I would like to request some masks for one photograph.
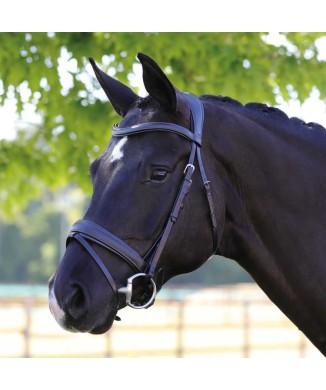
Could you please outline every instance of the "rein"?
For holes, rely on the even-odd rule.
[[[212,254],[217,251],[217,225],[210,184],[206,175],[200,152],[201,148],[204,113],[202,102],[193,95],[183,93],[191,112],[191,130],[173,123],[157,122],[152,122],[121,128],[114,124],[112,131],[112,136],[119,137],[129,136],[141,133],[157,131],[174,133],[192,142],[189,158],[184,171],[184,177],[181,184],[173,207],[164,229],[147,253],[142,257],[126,243],[112,233],[93,222],[88,220],[79,220],[72,226],[67,239],[67,247],[74,238],[80,243],[96,263],[104,275],[117,299],[119,311],[120,305],[120,295],[124,293],[126,305],[136,309],[148,308],[154,301],[157,293],[156,285],[153,279],[159,259],[168,239],[171,229],[177,220],[185,198],[189,191],[192,183],[191,179],[195,169],[195,162],[196,156],[209,207],[213,239]],[[135,274],[127,279],[127,285],[118,289],[112,276],[90,244],[89,241],[94,243],[116,254],[132,268]],[[145,294],[136,302],[132,302],[133,280],[144,277],[151,288],[151,295]]]

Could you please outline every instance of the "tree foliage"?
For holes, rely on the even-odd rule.
[[[73,183],[90,193],[88,170],[89,162],[104,148],[110,137],[110,128],[118,119],[115,113],[98,92],[99,86],[88,63],[87,56],[92,56],[104,69],[124,83],[130,84],[138,52],[143,52],[154,58],[167,72],[171,80],[179,89],[197,94],[228,95],[242,102],[257,101],[274,104],[276,94],[281,95],[285,101],[295,94],[301,102],[308,97],[313,85],[319,89],[321,98],[326,100],[326,85],[325,62],[318,60],[316,41],[324,34],[318,33],[283,33],[280,45],[270,44],[264,33],[52,33],[0,33],[0,101],[2,105],[8,97],[16,99],[18,112],[22,113],[26,106],[32,104],[41,119],[39,124],[21,124],[17,139],[12,141],[2,140],[0,146],[0,195],[2,216],[13,214],[30,200],[38,196],[44,187],[55,189]]]
[[[81,192],[76,190],[72,195],[70,190],[58,194],[44,193],[40,200],[31,202],[24,213],[17,214],[13,223],[0,224],[0,283],[46,283],[57,267],[64,250],[65,239],[69,227],[76,219],[80,218],[83,210],[89,202],[89,198],[85,197]],[[219,256],[215,256],[194,272],[179,276],[170,281],[168,285],[206,285],[227,284],[245,282],[252,282],[251,277],[237,264],[231,260],[227,260]],[[61,208],[65,197],[74,198],[76,202],[65,209]]]
[[[46,283],[57,267],[59,261],[62,256],[65,249],[65,239],[67,235],[69,227],[75,220],[81,217],[82,212],[89,200],[80,190],[74,190],[69,189],[55,194],[50,192],[44,192],[39,200],[30,202],[28,206],[24,212],[17,213],[13,222],[2,223],[0,219],[0,283],[26,282],[29,283]],[[67,203],[68,191],[69,197],[74,199],[74,202]]]
[[[46,283],[50,276],[54,271],[60,254],[59,251],[61,238],[59,234],[60,230],[60,219],[63,218],[59,211],[53,210],[49,205],[44,202],[31,202],[24,214],[22,213],[16,216],[14,223],[0,224],[0,282],[26,282],[39,282]]]

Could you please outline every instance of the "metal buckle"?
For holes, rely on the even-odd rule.
[[[153,292],[148,302],[142,305],[136,305],[131,302],[132,296],[133,280],[139,277],[148,276],[144,273],[139,273],[132,276],[127,279],[127,286],[119,288],[118,292],[122,294],[125,294],[126,298],[126,304],[130,307],[134,308],[135,309],[142,309],[146,308],[150,306],[154,300],[156,296],[156,285],[153,279],[151,278],[150,280],[152,284],[153,288]]]
[[[192,169],[191,175],[194,171],[195,170],[195,166],[192,164],[187,164],[185,168],[183,173],[186,174],[187,173],[187,169],[190,168]]]

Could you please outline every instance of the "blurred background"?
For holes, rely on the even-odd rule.
[[[94,77],[88,58],[92,56],[110,75],[129,85],[139,94],[144,96],[140,66],[136,58],[137,52],[144,52],[157,61],[177,88],[199,95],[206,94],[229,96],[244,104],[253,101],[266,103],[280,108],[290,116],[297,116],[307,122],[317,122],[326,127],[326,33],[52,33],[0,33],[0,347],[0,357],[174,357],[203,356],[263,357],[284,356],[322,358],[320,354],[305,337],[269,300],[247,273],[231,260],[215,256],[196,272],[178,277],[168,283],[160,293],[154,306],[144,311],[122,310],[122,323],[115,323],[112,331],[101,336],[68,333],[61,330],[49,313],[46,282],[56,268],[65,248],[65,240],[70,224],[83,216],[91,196],[91,183],[88,171],[89,165],[101,152],[109,141],[111,125],[119,120]]]

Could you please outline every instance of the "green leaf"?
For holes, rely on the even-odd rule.
[[[38,126],[23,125],[16,140],[0,142],[0,194],[2,215],[12,215],[26,206],[30,200],[36,198],[46,188],[56,189],[73,182],[89,194],[91,187],[88,174],[88,165],[105,147],[110,138],[109,130],[114,122],[119,120],[109,103],[104,103],[94,98],[94,92],[101,89],[92,72],[86,84],[77,77],[89,71],[87,57],[92,55],[100,65],[104,54],[112,59],[109,66],[117,69],[116,78],[128,84],[128,74],[132,73],[137,53],[142,51],[153,57],[165,70],[168,66],[170,79],[178,89],[198,94],[226,95],[245,103],[252,101],[266,102],[272,105],[275,101],[275,86],[279,87],[280,92],[286,101],[290,98],[287,85],[291,85],[298,94],[298,99],[302,102],[307,98],[314,86],[319,90],[322,99],[326,100],[326,71],[325,62],[317,61],[315,40],[326,35],[321,33],[282,33],[287,40],[287,45],[276,46],[263,40],[264,33],[133,33],[129,32],[109,33],[57,33],[51,38],[45,33],[0,33],[0,76],[6,94],[13,85],[16,89],[25,79],[31,91],[36,111],[43,120]],[[63,47],[71,54],[70,64],[76,59],[78,66],[78,74],[73,74],[74,84],[66,94],[62,89],[62,76],[59,66],[59,59]],[[18,113],[23,110],[23,100],[20,94],[16,93]],[[249,61],[251,66],[244,68],[244,60]],[[40,99],[33,98],[35,93]],[[310,56],[305,55],[308,49]],[[295,47],[292,51],[287,47]]]

